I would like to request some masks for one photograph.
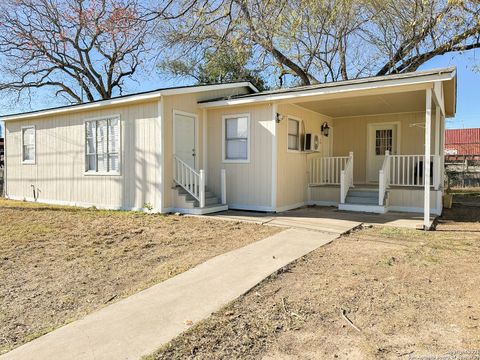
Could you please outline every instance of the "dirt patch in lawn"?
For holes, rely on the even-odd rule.
[[[327,359],[407,359],[417,355],[438,355],[453,351],[473,351],[480,349],[480,237],[478,233],[453,231],[426,232],[385,227],[364,229],[342,237],[310,254],[262,283],[247,294],[175,339],[150,358],[155,359]]]
[[[441,217],[437,219],[436,229],[439,231],[457,231],[461,232],[468,231],[477,232],[480,239],[480,197],[477,201],[479,202],[466,204],[462,203],[454,203],[451,209],[444,209]]]
[[[59,207],[0,200],[0,353],[4,352],[104,306],[185,271],[210,258],[266,237],[281,230],[272,227],[196,217],[165,216],[131,212],[104,211]]]

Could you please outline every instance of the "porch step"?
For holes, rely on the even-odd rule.
[[[356,204],[347,203],[343,204],[339,204],[338,207],[339,210],[350,211],[360,212],[371,213],[383,214],[387,212],[387,210],[385,206],[374,205],[366,204]]]
[[[346,199],[344,204],[339,204],[338,208],[341,210],[363,212],[376,213],[380,213],[382,214],[386,212],[386,207],[383,205],[379,205],[379,194],[377,189],[367,188],[353,188],[348,191]]]
[[[200,208],[199,201],[186,191],[186,190],[179,186],[174,187],[175,191],[176,191],[175,208],[181,212],[193,214],[204,214],[214,212],[228,210],[228,206],[224,204],[221,204],[219,200],[214,193],[206,189],[205,196],[205,208]]]
[[[376,197],[356,196],[350,196],[350,193],[346,198],[346,203],[355,204],[367,204],[378,205],[378,193]]]
[[[348,193],[348,196],[359,197],[366,197],[368,198],[373,197],[377,197],[378,199],[378,189],[374,190],[373,189],[369,189],[353,188],[355,189],[350,189]]]

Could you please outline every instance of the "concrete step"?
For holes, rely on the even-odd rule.
[[[385,206],[374,205],[364,204],[350,204],[344,203],[346,204],[339,204],[338,207],[339,210],[350,211],[361,212],[372,213],[383,214],[387,212]]]
[[[184,209],[192,209],[199,208],[200,205],[198,200],[191,195],[186,190],[179,186],[175,187],[177,199],[176,198],[177,207]],[[219,199],[211,191],[205,191],[205,208],[211,206],[215,207],[221,205]]]
[[[378,199],[378,190],[364,189],[350,189],[348,192],[348,196],[361,197],[377,197]]]
[[[178,196],[183,196],[188,201],[194,201],[196,200],[192,195],[187,193],[182,193],[184,194],[178,194]],[[205,194],[205,199],[208,200],[206,199],[218,198],[213,194],[208,192],[208,193]]]
[[[351,196],[349,194],[346,198],[345,202],[351,204],[368,204],[377,205],[379,200],[378,201],[378,196],[374,197]]]

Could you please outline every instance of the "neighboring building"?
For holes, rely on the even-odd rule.
[[[470,128],[468,129],[447,129],[445,132],[445,155],[480,155],[480,128]]]
[[[85,104],[3,117],[6,127],[6,193],[8,198],[114,209],[150,209],[160,212],[206,213],[230,208],[274,212],[295,208],[307,204],[330,205],[346,210],[383,213],[390,210],[424,212],[426,225],[432,213],[441,214],[443,187],[442,177],[445,117],[454,117],[456,105],[456,69],[442,69],[259,92],[249,83],[240,83],[171,88]]]

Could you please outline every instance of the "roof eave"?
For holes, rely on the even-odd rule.
[[[245,82],[207,85],[186,87],[180,88],[164,89],[141,94],[124,97],[120,97],[111,99],[78,105],[66,106],[52,109],[48,109],[25,113],[16,114],[0,117],[0,121],[4,121],[23,120],[61,114],[91,110],[106,107],[125,105],[138,102],[152,101],[159,99],[163,96],[167,96],[184,94],[217,90],[248,87],[253,93],[258,93],[259,91],[254,85],[247,81]]]
[[[198,105],[202,108],[210,108],[228,106],[243,105],[253,103],[272,102],[311,96],[316,96],[336,94],[343,94],[347,92],[352,92],[373,89],[386,88],[398,86],[425,84],[432,83],[436,81],[447,81],[456,78],[456,69],[440,73],[426,75],[422,74],[415,77],[396,79],[390,79],[378,81],[374,80],[367,82],[353,84],[333,86],[324,88],[313,89],[309,89],[298,91],[284,92],[276,94],[259,95],[250,97],[246,96],[233,99],[227,99],[208,102],[203,102]]]

